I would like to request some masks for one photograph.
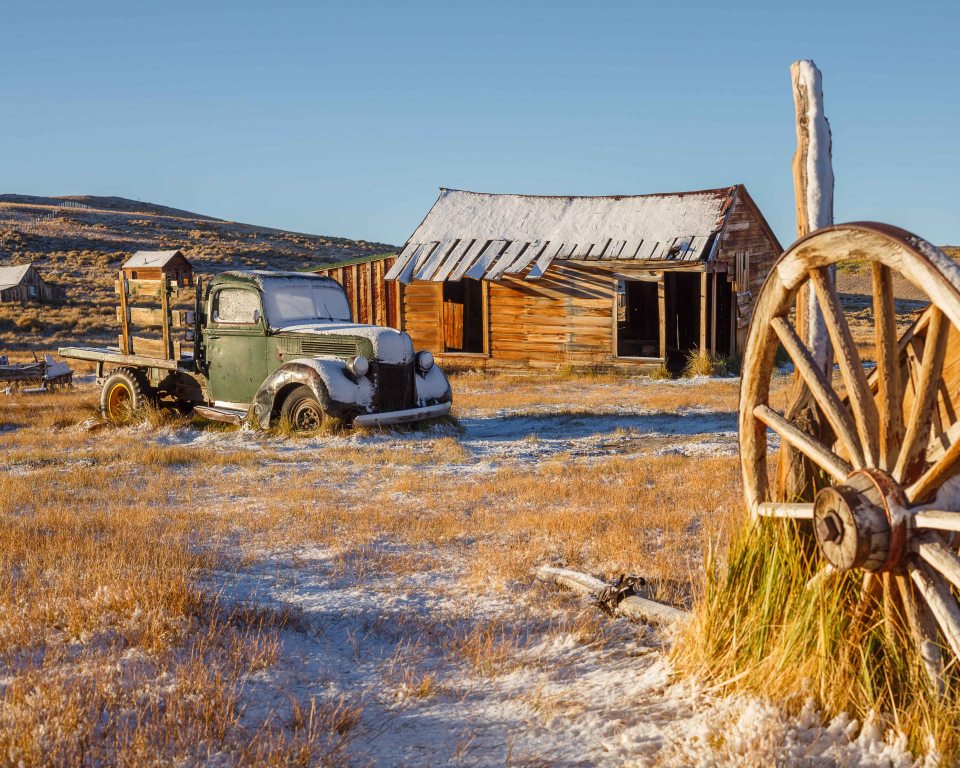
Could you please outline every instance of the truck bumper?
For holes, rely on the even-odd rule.
[[[384,426],[396,424],[414,422],[443,416],[449,414],[451,410],[451,403],[443,403],[434,405],[404,410],[360,415],[354,419],[353,424],[357,426],[365,427]]]

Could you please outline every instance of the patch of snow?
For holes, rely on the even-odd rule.
[[[743,696],[716,698],[692,680],[674,681],[661,636],[651,628],[612,622],[613,641],[603,647],[563,631],[550,631],[520,598],[475,595],[456,589],[454,561],[439,569],[400,575],[371,572],[361,582],[337,570],[334,554],[321,547],[305,547],[289,550],[261,552],[259,564],[239,572],[217,574],[215,588],[229,600],[298,610],[301,628],[284,632],[281,664],[249,679],[244,691],[248,712],[282,711],[289,696],[334,699],[343,696],[364,708],[351,753],[358,761],[376,766],[532,764],[610,766],[825,765],[896,768],[921,765],[910,754],[903,737],[873,718],[862,724],[843,716],[826,723],[810,703],[794,718],[769,701]],[[516,663],[493,675],[480,675],[451,649],[451,639],[492,618],[530,643],[516,651]],[[432,692],[423,698],[411,694],[400,673],[432,676]],[[541,611],[551,611],[536,594],[525,596]]]

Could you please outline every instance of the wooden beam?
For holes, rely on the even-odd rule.
[[[121,327],[120,350],[125,356],[131,354],[129,338],[129,328],[127,306],[127,289],[125,276],[122,271],[119,274],[119,286],[120,308],[122,315]]]
[[[665,360],[667,356],[666,331],[666,312],[665,289],[665,281],[661,275],[661,279],[657,285],[658,308],[659,324],[659,349],[660,357]]]
[[[706,354],[707,348],[707,301],[708,293],[707,286],[708,276],[706,272],[700,274],[700,316],[699,339],[699,352],[701,356]]]
[[[710,333],[710,348],[711,354],[716,355],[717,316],[717,287],[718,277],[716,273],[710,274],[711,290],[711,310]]]
[[[164,359],[174,359],[172,340],[170,332],[170,287],[166,278],[164,278],[160,295],[161,301],[162,331],[163,355]]]

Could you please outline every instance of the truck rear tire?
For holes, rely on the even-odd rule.
[[[288,395],[282,404],[280,412],[281,421],[293,431],[306,433],[319,431],[329,417],[309,386],[299,386]]]
[[[123,424],[129,421],[133,415],[144,407],[154,402],[154,395],[147,379],[141,372],[131,368],[118,368],[107,377],[101,390],[100,405],[101,412],[106,419],[115,424]]]

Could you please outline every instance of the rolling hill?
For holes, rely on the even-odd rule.
[[[65,286],[68,300],[64,306],[22,307],[18,305],[0,305],[0,353],[48,350],[65,343],[116,343],[113,284],[120,265],[133,251],[181,248],[194,265],[196,272],[206,274],[240,268],[307,269],[330,263],[396,250],[394,245],[287,231],[228,221],[179,209],[117,197],[76,196],[56,197],[0,194],[0,267],[33,262],[46,280]]]

